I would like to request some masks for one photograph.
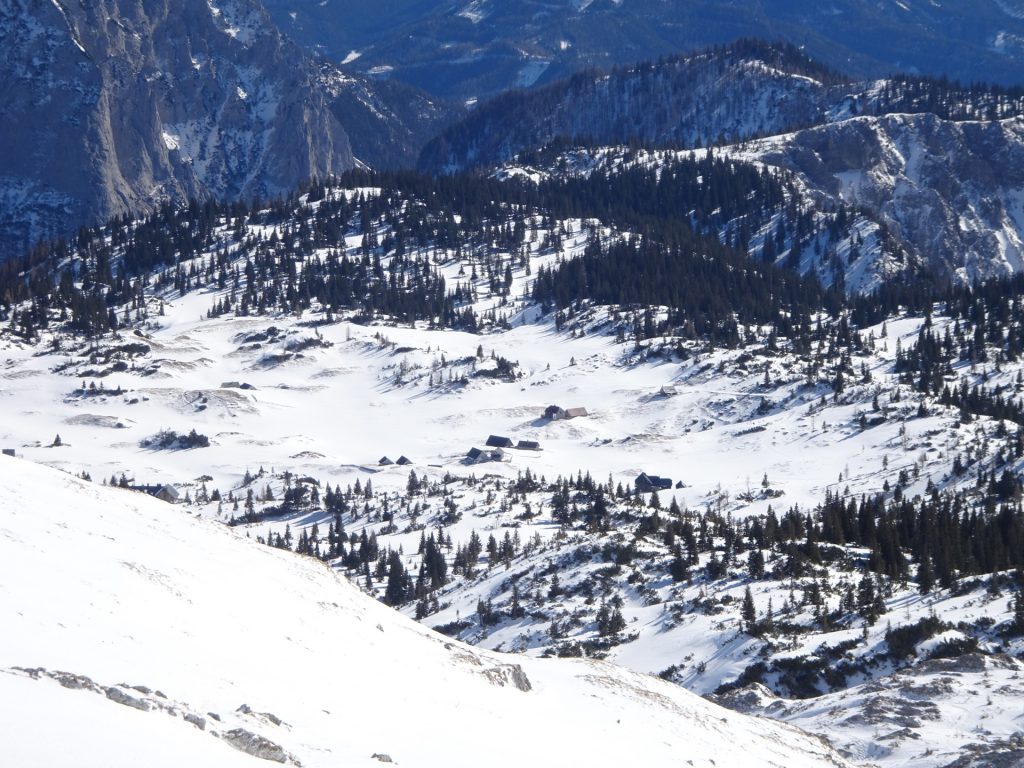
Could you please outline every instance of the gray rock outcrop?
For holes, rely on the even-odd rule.
[[[68,235],[76,226],[127,213],[145,213],[163,202],[210,196],[222,199],[262,197],[285,193],[306,179],[338,173],[354,166],[349,138],[331,109],[313,64],[274,28],[260,5],[252,0],[14,0],[0,5],[0,44],[5,52],[0,68],[0,248],[0,259],[22,251],[39,239]]]

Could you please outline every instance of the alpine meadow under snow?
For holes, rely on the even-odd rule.
[[[977,292],[905,294],[906,307],[827,291],[831,308],[800,319],[801,286],[787,315],[749,306],[766,324],[739,325],[711,305],[674,328],[679,309],[557,299],[579,259],[591,265],[591,291],[633,235],[593,219],[563,219],[515,202],[495,204],[471,224],[472,200],[382,177],[383,187],[322,187],[268,209],[196,207],[84,236],[56,264],[82,276],[69,290],[20,306],[3,329],[3,392],[9,408],[0,439],[24,457],[113,486],[175,486],[179,505],[146,504],[172,520],[186,511],[245,531],[250,543],[313,557],[303,568],[327,577],[326,562],[362,589],[454,639],[514,653],[531,681],[530,658],[567,655],[604,659],[826,736],[852,760],[874,764],[946,766],[966,752],[991,757],[1015,750],[1024,605],[1015,582],[1024,531],[1019,508],[1021,349],[1020,284],[1011,280]],[[332,642],[305,642],[288,617],[260,607],[278,592],[253,578],[258,568],[229,566],[214,581],[286,634],[332,669]],[[172,264],[139,280],[99,277],[112,288],[110,312],[93,310],[91,284],[108,269],[145,256],[138,244],[190,232]],[[101,687],[126,681],[160,689],[184,706],[192,699],[157,680],[20,658],[11,665],[84,674]],[[413,319],[390,317],[356,294],[338,304],[324,269],[366,285],[380,308],[399,300]],[[712,246],[697,260],[710,295],[738,276],[736,264]],[[336,686],[292,666],[284,647],[259,662],[307,692]],[[440,317],[415,319],[434,279],[455,286]],[[375,661],[351,648],[352,664],[390,681],[402,681],[390,661]],[[229,654],[256,641],[263,630],[224,631]],[[270,697],[237,702],[293,722]],[[986,695],[983,707],[968,706],[955,681]],[[747,273],[752,296],[780,272]],[[838,232],[827,217],[816,224],[824,241]],[[551,284],[551,299],[535,299],[537,282]],[[766,238],[778,227],[770,217],[757,217]],[[146,554],[128,561],[159,573]],[[197,716],[227,708],[194,704]],[[193,587],[170,590],[194,602]],[[302,750],[266,734],[287,753]],[[635,265],[657,257],[640,250]],[[1001,334],[985,319],[1001,316]]]

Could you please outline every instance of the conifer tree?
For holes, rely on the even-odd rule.
[[[757,618],[756,609],[749,585],[745,591],[741,611],[741,617],[744,629],[747,633],[755,636],[758,634],[757,627]]]

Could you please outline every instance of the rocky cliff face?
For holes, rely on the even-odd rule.
[[[464,110],[452,103],[439,99],[396,80],[384,79],[378,80],[347,74],[334,65],[324,62],[320,66],[320,82],[328,97],[333,113],[344,126],[351,140],[352,150],[357,163],[376,169],[394,169],[415,167],[421,148],[438,133],[464,115]]]
[[[810,194],[820,200],[842,201],[867,210],[901,241],[907,252],[936,276],[962,281],[1015,273],[1024,269],[1024,118],[995,121],[951,121],[924,114],[855,118],[756,143],[753,154],[766,163],[795,171],[803,180]]]
[[[338,173],[354,166],[348,136],[332,111],[311,64],[271,24],[259,5],[249,0],[14,0],[0,6],[0,46],[6,52],[0,70],[0,210],[0,258],[23,250],[40,238],[65,235],[77,225],[129,212],[145,212],[161,201],[210,195],[222,199],[280,194],[311,177]]]

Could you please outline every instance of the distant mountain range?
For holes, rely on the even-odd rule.
[[[502,167],[551,176],[629,167],[624,145],[688,150],[714,145],[719,154],[796,174],[800,208],[830,210],[846,205],[863,212],[887,234],[850,250],[844,262],[847,289],[871,290],[884,275],[907,270],[957,282],[1017,272],[1024,263],[1024,138],[1024,91],[993,86],[958,87],[945,81],[916,78],[852,81],[813,61],[793,46],[744,41],[692,55],[606,71],[589,71],[544,87],[508,93],[486,102],[425,146],[420,169],[434,173]],[[800,271],[815,272],[826,285],[834,281],[834,260],[827,253],[803,254]],[[580,150],[568,161],[563,153],[572,146]]]
[[[875,84],[855,84],[808,58],[795,47],[745,40],[732,45],[685,56],[603,71],[591,70],[537,89],[512,91],[481,104],[462,121],[441,133],[424,148],[419,166],[424,170],[449,172],[470,167],[486,167],[506,162],[523,149],[543,146],[558,138],[600,145],[640,142],[660,146],[694,147],[780,133],[850,115],[850,106],[862,92],[878,88]]]
[[[868,2],[864,0],[831,0],[819,3],[772,0],[741,2],[734,0],[460,0],[354,0],[301,3],[296,0],[264,0],[268,11],[286,33],[337,61],[347,60],[359,71],[391,76],[440,96],[462,99],[482,99],[510,88],[550,82],[590,66],[606,67],[685,52],[750,36],[792,42],[819,59],[861,77],[887,76],[897,72],[947,76],[966,82],[983,80],[1008,84],[1019,82],[1024,68],[1024,5],[1018,0]]]
[[[840,122],[854,116],[902,113],[931,114],[946,120],[999,120],[1024,114],[1024,89],[996,86],[963,86],[940,79],[902,76],[877,80],[856,80],[826,67],[792,45],[745,39],[689,55],[604,70],[590,70],[540,88],[511,91],[485,102],[427,144],[422,153],[419,167],[434,172],[502,164],[524,149],[545,145],[556,139],[593,144],[640,143],[658,146],[692,147],[719,144],[784,133],[817,125]]]
[[[549,85],[506,92],[468,110],[411,86],[399,77],[368,77],[304,52],[280,32],[256,0],[143,3],[139,0],[107,0],[92,7],[22,1],[0,11],[0,39],[10,54],[0,66],[2,107],[0,174],[0,260],[24,252],[41,239],[73,236],[77,228],[118,216],[144,214],[165,203],[196,199],[234,200],[285,196],[311,178],[326,178],[360,166],[382,169],[412,168],[431,173],[513,166],[519,153],[549,146],[636,146],[677,149],[732,145],[731,154],[796,173],[815,206],[860,206],[898,238],[877,253],[885,263],[898,251],[910,257],[896,271],[925,269],[958,280],[1018,271],[1024,261],[1024,213],[1017,190],[1024,173],[1020,118],[1024,113],[1024,90],[999,86],[960,86],[945,80],[916,77],[865,79],[822,63],[795,45],[746,39],[693,53],[607,69],[588,69]],[[522,6],[462,8],[463,15],[477,13],[474,29]],[[619,14],[642,5],[605,6],[580,4],[572,18]],[[802,264],[802,271],[816,270],[827,285],[835,278],[826,253],[814,264]],[[893,270],[873,264],[853,290],[863,290]],[[1014,8],[1005,2],[984,18],[1018,21]],[[751,154],[736,144],[773,137]],[[396,19],[411,15],[426,9],[401,4]],[[455,48],[449,48],[450,62],[462,61]],[[923,11],[907,11],[908,19],[924,18]],[[763,4],[756,13],[783,12]],[[914,120],[880,117],[915,114]],[[365,61],[353,53],[350,66]]]

